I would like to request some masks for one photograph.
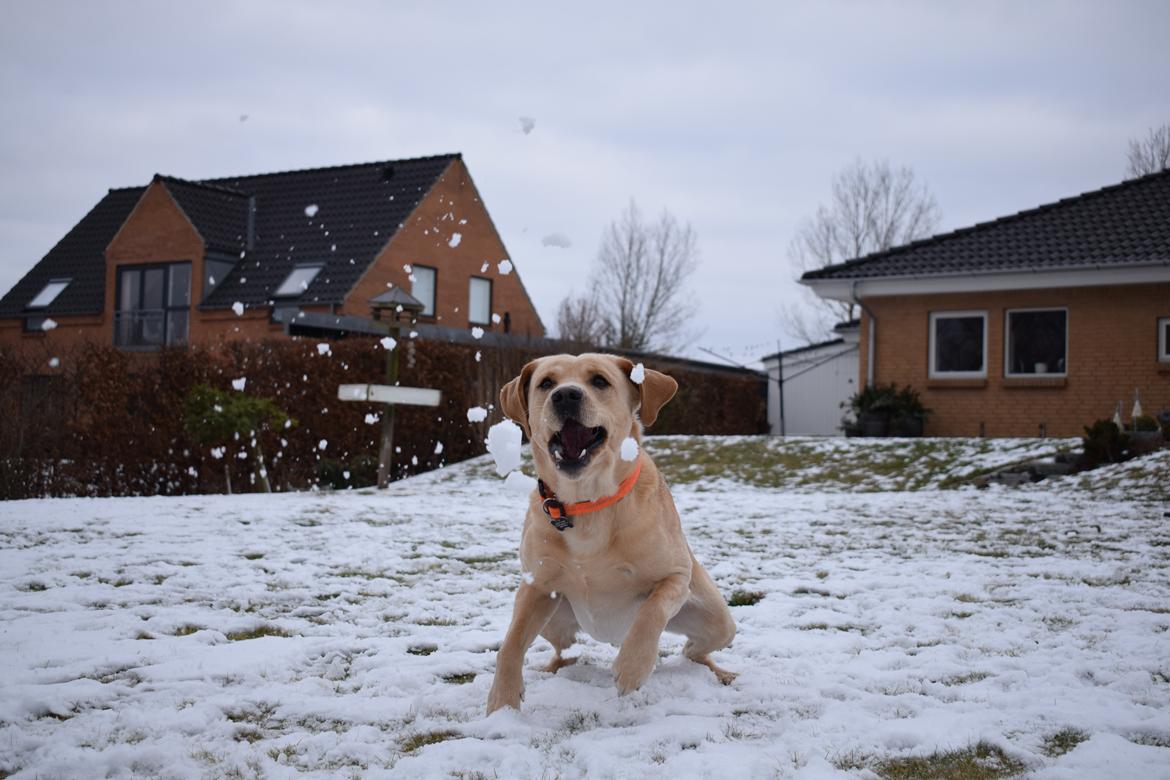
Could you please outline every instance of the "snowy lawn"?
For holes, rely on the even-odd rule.
[[[533,670],[552,655],[543,639],[529,651],[525,711],[482,716],[498,646],[520,575],[516,554],[524,497],[507,492],[483,459],[395,484],[388,492],[25,501],[0,505],[0,776],[32,777],[702,777],[935,777],[1170,778],[1170,455],[1018,489],[940,489],[999,464],[1048,451],[1067,441],[844,441],[668,438],[647,444],[668,475],[692,546],[732,603],[740,634],[718,661],[741,675],[731,687],[720,687],[708,670],[680,658],[681,638],[665,636],[659,666],[642,690],[619,700],[609,673],[616,649],[585,639],[578,663],[554,676]]]

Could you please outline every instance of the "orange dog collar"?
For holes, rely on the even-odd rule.
[[[562,532],[567,528],[573,527],[572,517],[589,513],[612,506],[621,500],[632,491],[640,475],[642,463],[639,459],[632,474],[621,482],[616,493],[610,496],[599,499],[566,505],[561,502],[542,480],[538,480],[538,488],[542,503],[542,509],[556,529]]]

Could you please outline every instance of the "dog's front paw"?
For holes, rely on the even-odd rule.
[[[519,711],[524,692],[523,681],[507,681],[497,675],[493,682],[488,699],[486,712],[489,716],[495,711],[504,707],[511,707]]]
[[[632,646],[623,645],[618,655],[613,668],[616,683],[619,695],[625,695],[640,688],[653,670],[657,660],[657,647],[640,648]]]

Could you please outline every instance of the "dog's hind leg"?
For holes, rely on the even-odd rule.
[[[736,678],[737,674],[721,668],[710,658],[709,653],[728,647],[735,635],[736,628],[728,606],[705,570],[696,560],[693,565],[689,598],[677,615],[668,623],[667,630],[688,637],[682,652],[688,659],[708,667],[722,684],[728,685]]]
[[[577,620],[567,599],[562,598],[558,607],[540,634],[544,638],[552,644],[554,651],[554,657],[541,671],[555,673],[561,668],[571,665],[577,661],[576,657],[567,659],[562,657],[562,652],[570,647],[575,642],[579,627]]]

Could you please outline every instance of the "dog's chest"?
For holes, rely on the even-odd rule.
[[[620,646],[633,623],[638,610],[648,594],[650,587],[642,585],[634,569],[628,565],[620,564],[602,568],[582,566],[574,572],[568,572],[563,585],[563,595],[568,601],[581,628],[596,640]]]

